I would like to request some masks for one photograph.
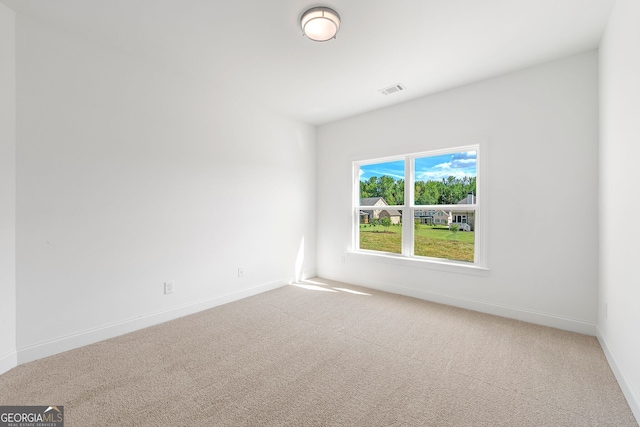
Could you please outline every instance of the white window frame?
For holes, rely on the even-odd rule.
[[[487,233],[487,190],[485,185],[486,177],[485,167],[488,152],[487,143],[478,143],[400,155],[356,160],[353,161],[353,201],[352,205],[353,219],[351,251],[348,251],[349,256],[364,258],[376,261],[422,268],[434,269],[467,274],[484,275],[488,274]],[[404,178],[404,205],[391,205],[385,208],[402,211],[402,254],[368,250],[359,248],[360,236],[359,212],[368,208],[360,205],[360,166],[404,160],[405,173]],[[415,179],[415,159],[446,154],[451,154],[476,150],[476,193],[473,204],[451,205],[414,205]],[[474,217],[474,263],[468,262],[414,255],[414,226],[404,226],[408,224],[413,225],[415,210],[453,211],[462,210],[475,213]]]

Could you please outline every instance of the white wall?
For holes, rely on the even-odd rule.
[[[19,363],[132,330],[285,284],[297,276],[315,274],[315,128],[277,116],[251,104],[250,98],[220,82],[218,86],[208,86],[150,63],[17,15],[17,342]],[[163,295],[163,282],[175,281],[175,294]],[[244,268],[244,277],[238,278],[238,267]]]
[[[598,336],[613,369],[636,417],[640,421],[640,290],[637,271],[638,257],[637,243],[640,239],[640,230],[635,224],[633,213],[640,211],[636,174],[637,161],[640,157],[640,52],[637,47],[640,36],[640,3],[635,0],[617,0],[600,48],[601,86],[600,108],[601,116],[600,181],[600,208],[601,212],[600,229],[600,286]]]
[[[16,86],[15,75],[15,13],[0,3],[0,374],[16,365],[16,279],[15,275],[16,189],[15,167],[16,150],[15,127],[16,116],[15,95]]]
[[[598,267],[598,61],[596,52],[589,52],[562,60],[434,95],[323,126],[318,130],[318,273],[322,276],[500,315],[595,335],[597,316]],[[488,148],[487,193],[483,196],[488,205],[488,252],[490,272],[486,277],[389,264],[347,255],[343,265],[340,258],[350,249],[351,193],[351,162],[357,158],[407,153],[473,143],[479,140]]]

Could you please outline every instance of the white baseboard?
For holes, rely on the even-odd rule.
[[[391,283],[369,280],[362,280],[361,278],[319,270],[317,276],[333,280],[340,281],[379,290],[426,300],[434,302],[508,318],[588,335],[596,336],[596,323],[563,317],[551,314],[502,305],[489,303],[445,294],[404,287]]]
[[[245,289],[240,291],[211,298],[130,319],[101,327],[90,329],[17,349],[17,364],[21,364],[91,344],[138,330],[188,315],[255,295],[284,286],[289,281],[281,280]]]
[[[0,356],[0,375],[12,369],[17,366],[17,351],[12,351]]]
[[[639,425],[640,423],[640,394],[628,377],[625,372],[619,364],[616,357],[601,332],[599,328],[597,330],[597,338],[603,350],[609,364],[628,403]]]

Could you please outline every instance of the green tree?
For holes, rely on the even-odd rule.
[[[467,197],[468,193],[477,194],[476,189],[476,177],[469,177],[457,178],[452,176],[440,180],[418,181],[414,182],[414,201],[416,205],[456,204]],[[390,176],[370,177],[368,180],[360,181],[360,198],[366,198],[381,197],[390,205],[400,205],[404,204],[404,188],[405,182],[403,178],[397,180]]]
[[[414,185],[414,200],[415,204],[419,205],[421,204],[425,204],[424,201],[425,197],[424,197],[426,189],[426,183],[423,181],[416,181]]]
[[[392,177],[388,176],[381,176],[379,180],[379,184],[378,197],[383,197],[387,204],[392,205],[396,205],[396,198],[395,194],[396,192],[395,188],[396,182]]]
[[[440,194],[439,183],[436,181],[429,181],[425,183],[424,203],[420,203],[426,205],[433,204],[437,204],[439,199]]]
[[[393,204],[397,205],[401,205],[404,204],[404,189],[405,183],[404,179],[400,179],[395,181],[394,188],[394,202]]]
[[[377,177],[371,177],[365,181],[360,181],[360,197],[365,198],[378,197],[377,192]]]

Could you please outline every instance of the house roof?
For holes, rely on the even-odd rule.
[[[466,196],[458,202],[456,203],[459,204],[468,204],[468,200],[469,194]],[[473,198],[475,198],[474,194],[473,196],[472,194]]]
[[[369,206],[376,207],[375,211],[376,210],[383,210],[389,213],[390,216],[400,216],[402,215],[400,211],[393,209],[384,209],[384,206],[388,206],[387,202],[381,197],[374,197],[372,198],[360,198],[360,206]],[[361,210],[360,212],[361,216],[364,213],[372,215],[372,210]],[[383,206],[375,206],[375,204],[381,200],[384,204]]]
[[[374,206],[378,201],[382,201],[385,205],[389,205],[388,204],[382,197],[375,197],[371,198],[361,198],[360,201],[360,205],[363,206]]]
[[[400,216],[402,215],[400,211],[393,209],[382,209],[387,212],[388,212],[390,216]]]

